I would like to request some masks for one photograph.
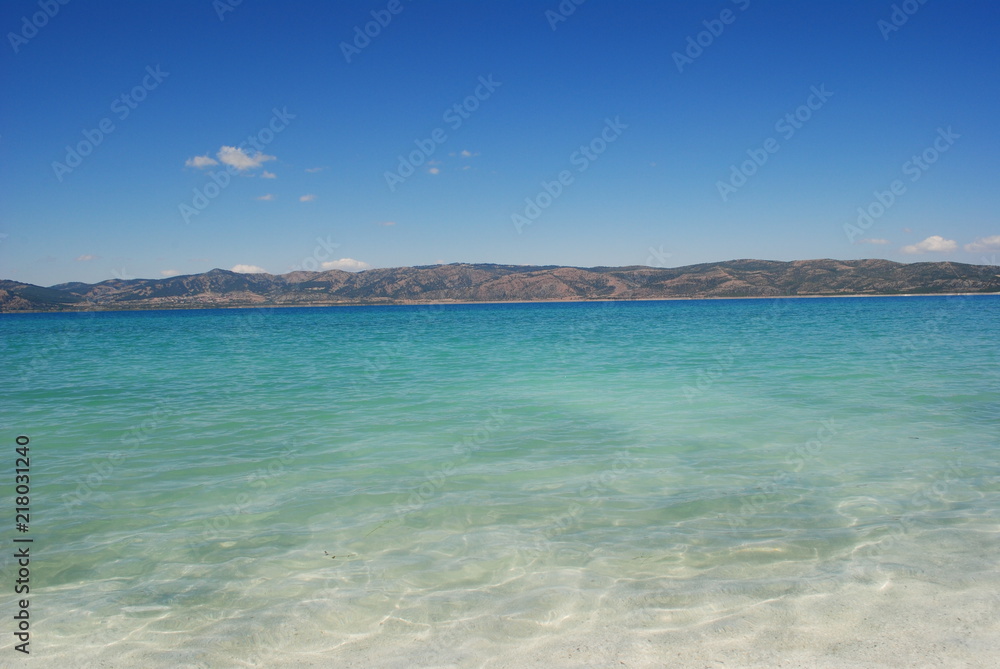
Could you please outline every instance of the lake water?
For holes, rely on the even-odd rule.
[[[960,296],[230,310],[0,315],[2,430],[8,453],[2,494],[12,501],[15,437],[30,438],[31,521],[28,533],[14,532],[12,505],[0,569],[0,657],[14,665],[15,538],[32,537],[30,598],[32,667],[460,667],[779,666],[995,666],[1000,646],[1000,297]]]

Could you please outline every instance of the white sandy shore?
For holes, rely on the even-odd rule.
[[[523,574],[489,588],[469,591],[474,614],[444,593],[347,592],[335,602],[336,593],[317,591],[316,597],[285,608],[196,612],[171,632],[162,628],[168,607],[151,606],[105,622],[63,614],[36,621],[35,650],[27,666],[94,669],[256,667],[418,668],[429,667],[501,669],[594,667],[747,668],[996,667],[1000,652],[1000,580],[996,573],[968,571],[970,563],[929,569],[882,561],[879,567],[863,567],[804,585],[785,578],[725,582],[706,592],[694,583],[659,577],[643,581],[602,577],[581,569],[559,569]],[[9,643],[0,650],[6,658],[14,652]],[[88,630],[74,639],[65,633]]]

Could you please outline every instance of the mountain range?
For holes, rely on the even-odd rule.
[[[158,279],[112,279],[93,284],[73,282],[46,287],[0,279],[0,312],[161,309],[269,306],[304,306],[519,301],[626,300],[650,299],[881,295],[1000,292],[1000,267],[942,262],[900,263],[878,259],[841,261],[829,259],[784,262],[746,259],[671,268],[532,266],[489,264],[454,264],[376,269],[353,273],[339,270],[293,272],[281,275],[240,273],[219,269],[197,274]]]

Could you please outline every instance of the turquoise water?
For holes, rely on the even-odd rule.
[[[49,667],[316,667],[721,666],[774,666],[785,659],[813,666],[992,665],[1000,653],[1000,343],[1000,297],[978,296],[235,310],[0,316],[2,429],[12,471],[16,435],[31,437],[32,665]],[[1,658],[13,658],[13,549],[0,557]]]

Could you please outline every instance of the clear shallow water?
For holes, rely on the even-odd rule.
[[[1000,298],[982,296],[254,310],[1,316],[3,430],[12,455],[16,434],[30,435],[32,463],[32,663],[39,666],[148,667],[314,666],[704,666],[709,661],[765,667],[787,659],[811,666],[992,665],[1000,650],[1000,449]],[[13,583],[11,551],[4,551],[0,577]],[[4,585],[0,609],[13,612],[14,599]],[[5,633],[0,652],[10,658],[12,642]]]

